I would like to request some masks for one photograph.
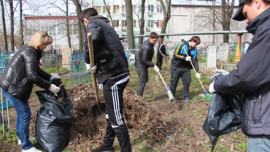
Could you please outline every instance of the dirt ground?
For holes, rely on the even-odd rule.
[[[124,117],[129,130],[133,152],[150,152],[154,151],[179,152],[199,152],[211,150],[211,145],[208,137],[202,128],[203,123],[208,113],[209,101],[205,101],[199,82],[195,79],[194,72],[192,75],[192,82],[190,88],[190,96],[193,102],[187,103],[181,101],[182,84],[180,80],[177,90],[176,97],[179,101],[178,103],[170,103],[166,94],[164,85],[158,77],[153,69],[149,68],[149,80],[146,86],[143,99],[135,95],[136,88],[138,83],[137,75],[133,66],[130,66],[131,74],[130,81],[124,94]],[[104,114],[94,117],[92,113],[98,109],[92,106],[96,103],[93,91],[91,86],[85,86],[81,84],[69,88],[69,95],[73,102],[75,119],[71,128],[70,141],[65,151],[84,152],[89,152],[91,148],[97,147],[102,140],[105,133],[105,123]],[[215,151],[223,151],[227,152],[232,151],[246,151],[246,138],[240,130],[237,131],[220,137],[216,147]],[[30,133],[34,136],[34,126],[36,113],[40,106],[37,96],[33,93],[29,101],[33,118],[31,121]],[[0,151],[11,152],[20,151],[20,147],[13,142],[8,144],[0,144]],[[170,70],[169,63],[165,64],[161,72],[167,84],[169,84],[170,74]],[[202,80],[206,88],[208,88],[212,74],[202,74]],[[14,109],[10,109],[11,125],[14,129],[16,115]],[[114,146],[117,151],[121,151],[116,138]]]

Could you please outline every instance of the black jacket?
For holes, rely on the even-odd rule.
[[[152,61],[154,53],[154,45],[150,43],[150,42],[149,38],[147,41],[146,39],[140,48],[139,52],[138,53],[136,56],[135,62],[134,64],[136,68],[140,68],[145,69],[150,67],[154,67],[154,63]]]
[[[157,48],[159,48],[157,52],[157,54],[162,55],[160,56],[166,55],[164,56],[168,56],[166,52],[166,46],[163,44],[162,44]]]
[[[242,130],[246,135],[255,136],[270,136],[270,70],[270,42],[269,44],[270,36],[270,8],[268,8],[251,22],[248,25],[246,29],[250,33],[254,34],[252,41],[246,53],[237,65],[237,69],[230,71],[229,75],[219,78],[214,84],[214,88],[217,93],[224,94],[244,94],[247,100],[243,103],[242,122]]]
[[[15,54],[9,62],[5,70],[1,76],[0,77],[0,87],[7,92],[12,95],[24,102],[26,103],[30,96],[33,86],[33,84],[35,84],[42,88],[47,89],[50,87],[51,83],[49,82],[51,75],[41,69],[38,64],[39,61],[42,56],[42,52],[40,50],[36,50],[30,46],[24,45],[19,51],[15,53]]]
[[[192,65],[191,65],[190,61],[186,61],[186,56],[187,58],[186,51],[191,58],[192,58],[192,62],[197,73],[198,71],[199,73],[199,69],[197,55],[197,48],[193,48],[189,47],[189,41],[182,40],[182,42],[178,44],[174,52],[173,57],[171,63],[172,66],[175,67],[181,67],[185,68],[192,69]]]
[[[97,65],[97,70],[96,75],[99,82],[100,83],[102,83],[112,76],[116,76],[125,73],[129,74],[128,64],[127,59],[125,55],[124,49],[118,35],[117,34],[113,28],[108,24],[109,20],[106,18],[102,16],[92,16],[89,21],[86,29],[87,33],[91,33],[92,36],[94,53],[95,65]],[[86,36],[84,47],[85,45],[85,63],[90,64],[88,45],[87,37]]]

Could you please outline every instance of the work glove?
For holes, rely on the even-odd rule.
[[[228,71],[216,69],[216,70],[213,72],[218,73],[224,76],[228,75],[230,73]]]
[[[101,82],[98,86],[100,90],[103,90],[103,84]]]
[[[57,96],[57,94],[60,90],[60,88],[53,84],[51,84],[49,88],[50,91],[56,96]]]
[[[212,82],[209,87],[209,92],[213,94],[215,92],[216,92],[214,88],[214,82]]]
[[[86,63],[85,66],[86,64],[86,69],[92,74],[96,72],[96,67],[97,69],[96,65],[92,67],[91,65]]]
[[[196,78],[198,79],[202,78],[201,77],[200,73],[196,73]]]
[[[192,61],[191,57],[189,56],[188,56],[184,59],[187,61]]]
[[[50,78],[50,82],[51,82],[55,79],[61,79],[60,76],[56,75],[52,75]]]
[[[161,70],[155,65],[154,68],[155,71],[158,72]]]

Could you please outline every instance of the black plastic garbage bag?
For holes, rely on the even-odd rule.
[[[238,95],[231,96],[227,95],[226,96],[218,94],[219,93],[214,93],[209,107],[208,115],[204,123],[203,128],[209,137],[212,145],[212,151],[213,151],[219,136],[238,130],[241,126],[241,109],[242,97]]]
[[[40,102],[42,105],[37,114],[35,129],[37,142],[47,151],[50,152],[59,152],[65,149],[65,148],[68,144],[70,132],[70,130],[74,116],[73,111],[73,106],[71,101],[63,85],[62,85],[60,90],[61,94],[61,98],[55,98],[51,92],[47,91],[37,91],[36,93],[39,98]],[[56,101],[59,100],[60,102]]]

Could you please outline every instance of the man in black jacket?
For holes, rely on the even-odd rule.
[[[243,94],[246,99],[243,103],[242,108],[242,132],[248,136],[248,152],[260,151],[261,152],[270,152],[270,88],[270,71],[269,67],[270,63],[270,42],[269,44],[270,36],[270,0],[239,0],[239,8],[233,19],[240,21],[246,20],[247,25],[246,30],[254,35],[251,43],[246,53],[237,65],[237,69],[229,72],[228,75],[219,78],[209,86],[209,90],[211,93],[215,92],[226,95],[239,94]]]
[[[122,152],[131,152],[131,146],[128,131],[126,126],[122,115],[123,109],[123,92],[129,80],[129,72],[127,59],[125,55],[124,49],[118,36],[114,29],[108,24],[109,20],[103,16],[99,16],[97,12],[94,8],[89,8],[83,11],[83,17],[87,32],[92,34],[93,46],[94,51],[95,65],[90,65],[87,37],[85,41],[85,58],[86,66],[90,73],[95,73],[100,84],[103,84],[103,93],[105,102],[106,110],[107,125],[106,132],[103,142],[100,147],[90,151],[93,152],[100,152],[104,151],[109,152],[113,151],[113,144],[115,136],[117,136],[120,146]]]
[[[161,71],[163,61],[163,57],[164,57],[168,56],[166,52],[166,50],[167,42],[165,41],[164,43],[159,46],[157,53],[157,59],[156,64]]]
[[[139,81],[138,87],[137,90],[137,95],[143,97],[143,94],[145,86],[148,80],[148,68],[153,66],[155,71],[159,71],[159,69],[152,61],[152,60],[154,53],[154,46],[156,43],[158,39],[158,34],[154,32],[151,32],[150,35],[150,39],[144,41],[144,42],[140,48],[140,49],[136,57],[134,65],[138,75]]]

